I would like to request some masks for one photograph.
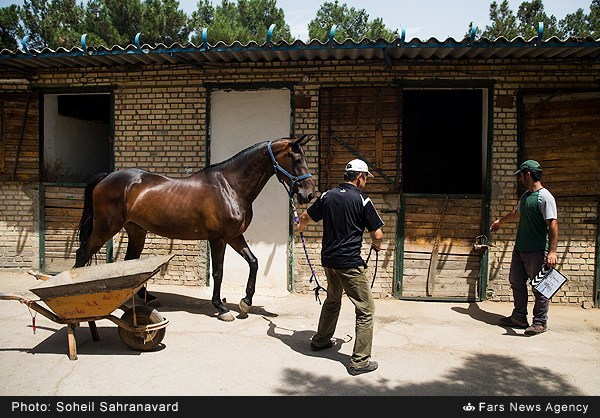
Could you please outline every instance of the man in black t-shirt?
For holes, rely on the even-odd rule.
[[[360,255],[364,229],[368,230],[372,240],[371,246],[376,251],[380,250],[383,237],[382,227],[384,223],[377,212],[370,198],[360,191],[365,187],[369,176],[373,177],[364,161],[355,158],[346,165],[344,176],[344,183],[323,193],[301,216],[298,226],[299,231],[303,232],[310,221],[318,222],[323,220],[323,228],[321,260],[327,279],[327,296],[322,307],[317,333],[312,338],[311,349],[315,351],[333,347],[335,342],[332,338],[335,331],[340,311],[343,292],[345,292],[355,307],[356,319],[354,347],[348,371],[352,376],[377,370],[378,363],[370,360],[371,356],[373,335],[373,319],[375,306],[366,272],[366,264]]]

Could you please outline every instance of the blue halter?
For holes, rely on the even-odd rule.
[[[271,145],[272,141],[268,141],[268,151],[272,161],[275,171],[276,175],[278,170],[291,180],[291,185],[288,191],[287,186],[284,181],[278,178],[278,179],[284,186],[288,192],[290,199],[294,192],[294,187],[297,182],[311,177],[312,175],[310,173],[304,174],[300,176],[294,176],[286,170],[280,166],[276,160],[272,151]]]

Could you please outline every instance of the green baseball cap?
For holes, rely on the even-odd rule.
[[[514,175],[516,175],[523,171],[527,172],[527,171],[531,172],[532,171],[542,171],[541,165],[536,161],[534,160],[525,160],[519,167],[519,169],[514,172]]]

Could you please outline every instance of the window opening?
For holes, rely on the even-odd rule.
[[[403,193],[468,194],[478,194],[483,193],[485,182],[483,173],[485,173],[483,118],[483,90],[413,90],[405,89],[403,100],[403,185]]]
[[[105,171],[110,171],[111,153],[110,138],[110,115],[111,109],[110,94],[73,94],[67,95],[45,94],[44,99],[44,150],[43,182],[86,183],[93,174]]]

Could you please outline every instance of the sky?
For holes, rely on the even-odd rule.
[[[491,23],[489,19],[489,7],[493,0],[337,0],[340,5],[345,3],[349,9],[353,7],[357,10],[364,9],[369,16],[369,20],[381,17],[388,28],[393,30],[397,29],[400,34],[404,28],[407,41],[416,38],[424,40],[434,37],[441,41],[451,36],[459,41],[467,33],[470,22],[482,30]],[[308,23],[315,17],[318,10],[325,0],[277,0],[277,6],[284,10],[286,21],[290,27],[292,35],[304,41],[308,40]],[[567,13],[572,13],[581,7],[587,14],[592,0],[543,0],[544,8],[547,15],[553,15],[560,21]],[[198,0],[179,0],[180,8],[188,14],[195,10]],[[510,6],[515,15],[522,0],[509,0]],[[10,4],[23,4],[23,0],[12,1],[6,0],[0,0],[0,7],[5,7]],[[222,0],[213,0],[213,5],[220,5]],[[496,0],[500,4],[502,0]]]

